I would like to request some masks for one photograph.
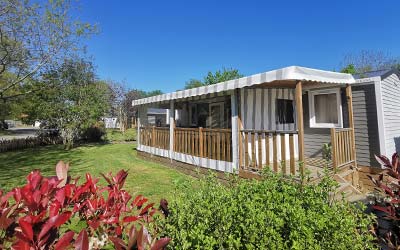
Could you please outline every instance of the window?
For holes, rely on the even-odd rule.
[[[340,91],[339,89],[330,90],[312,91],[309,92],[309,101],[310,123],[310,127],[321,128],[325,128],[342,127],[342,111]]]
[[[197,126],[198,122],[197,108],[197,104],[195,104],[188,106],[190,107],[189,111],[190,113],[189,115],[191,123],[190,125],[193,126]]]
[[[277,99],[277,122],[280,124],[287,124],[294,123],[294,115],[293,100],[283,99]]]

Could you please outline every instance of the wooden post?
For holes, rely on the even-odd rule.
[[[354,121],[353,111],[352,94],[352,90],[350,85],[348,83],[346,86],[346,93],[348,110],[349,122],[349,126],[351,129],[351,150],[354,162],[354,166],[357,167],[356,154],[355,140]]]
[[[277,155],[278,157],[277,141],[277,134],[275,131],[273,134],[273,169],[276,174],[278,171],[278,162]]]
[[[286,146],[285,135],[283,132],[280,137],[281,141],[281,164],[282,172],[285,176],[286,174]]]
[[[136,141],[137,139],[138,148],[140,148],[142,142],[141,141],[141,133],[140,126],[141,128],[140,120],[139,111],[140,113],[140,108],[138,108],[137,113],[137,136]]]
[[[336,169],[337,165],[337,150],[336,133],[336,129],[334,128],[332,128],[330,129],[331,133],[331,150],[332,166],[334,170]]]
[[[305,159],[304,154],[304,130],[303,111],[302,90],[302,82],[300,81],[298,82],[297,82],[295,91],[296,97],[296,113],[297,121],[298,137],[299,157],[299,161],[303,163],[300,166],[300,170],[301,174],[304,174]]]
[[[174,134],[175,126],[175,114],[174,101],[172,101],[170,102],[169,119],[169,126],[170,124],[169,131],[169,136],[170,134],[169,141],[169,155],[172,163],[174,150],[175,149],[174,144],[175,137],[174,139],[175,132]]]
[[[154,147],[155,147],[155,141],[156,143],[155,136],[155,126],[152,126],[151,142],[151,146]]]
[[[203,146],[203,128],[201,127],[199,127],[199,153],[201,158],[204,157]]]
[[[238,116],[238,103],[237,92],[235,89],[231,96],[231,137],[232,142],[230,147],[232,147],[232,170],[233,172],[237,172],[240,167],[240,146],[241,146],[239,137],[240,130],[239,123],[240,119]],[[225,143],[227,142],[222,142]]]

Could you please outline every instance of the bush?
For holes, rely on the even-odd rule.
[[[376,186],[380,189],[383,194],[383,197],[375,197],[374,205],[371,207],[380,215],[375,232],[376,235],[379,239],[380,243],[388,249],[400,249],[400,209],[399,205],[400,201],[400,159],[398,154],[394,153],[391,160],[384,156],[376,156],[376,159],[381,166],[383,170],[382,174],[379,175],[378,179],[375,179],[370,176],[369,177]],[[384,216],[381,216],[382,212]]]
[[[56,165],[57,176],[48,178],[43,177],[39,171],[33,171],[27,177],[27,184],[22,187],[18,187],[6,194],[0,193],[0,249],[65,249],[73,247],[80,249],[101,249],[113,246],[117,249],[144,249],[161,250],[170,242],[168,238],[157,239],[157,231],[153,219],[158,212],[153,203],[148,203],[147,199],[140,195],[133,199],[123,188],[128,173],[122,169],[116,176],[102,175],[109,185],[104,188],[97,185],[98,179],[94,179],[90,174],[86,174],[86,179],[82,184],[78,184],[78,178],[73,180],[67,174],[69,166],[61,162]]]
[[[95,124],[88,128],[87,128],[83,131],[81,136],[82,140],[89,142],[97,142],[102,141],[104,136],[106,135],[106,131],[105,127],[103,123],[98,122],[98,123]]]
[[[369,227],[373,222],[372,216],[363,213],[364,207],[360,205],[356,206],[343,201],[338,202],[331,199],[331,195],[334,190],[334,184],[332,180],[326,177],[317,185],[303,185],[268,172],[261,181],[249,180],[234,180],[227,185],[221,184],[212,177],[189,183],[178,184],[174,199],[169,206],[170,214],[164,226],[164,234],[172,238],[171,248],[186,249],[374,249],[373,238],[369,231]],[[196,186],[195,191],[188,191],[192,185]]]

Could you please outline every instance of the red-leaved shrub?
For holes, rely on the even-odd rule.
[[[158,231],[153,222],[155,214],[160,212],[154,207],[154,203],[148,203],[148,199],[140,195],[134,198],[123,189],[128,172],[121,170],[114,176],[110,173],[102,176],[107,182],[109,186],[101,187],[97,185],[99,179],[94,179],[90,174],[86,174],[86,179],[83,184],[78,184],[78,178],[73,179],[68,176],[68,165],[60,161],[56,167],[57,176],[47,178],[42,176],[40,172],[36,170],[27,175],[27,184],[22,187],[18,187],[5,194],[0,191],[0,248],[25,249],[68,249],[72,248],[79,249],[99,249],[108,244],[112,244],[117,249],[163,249],[171,239],[167,238],[156,239]],[[72,220],[78,220],[85,224],[80,232],[75,232],[69,227]]]
[[[385,193],[386,197],[383,199],[375,200],[375,203],[372,207],[373,209],[384,213],[383,219],[390,224],[383,226],[383,222],[381,219],[377,228],[376,233],[381,243],[390,249],[400,249],[400,183],[400,161],[398,153],[394,153],[391,160],[385,156],[376,156],[375,158],[380,164],[383,170],[376,180],[373,177],[369,176],[373,183]]]

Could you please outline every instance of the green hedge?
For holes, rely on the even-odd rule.
[[[201,180],[193,180],[194,183],[182,183],[177,186],[175,197],[170,204],[170,214],[164,227],[164,233],[173,239],[170,249],[336,249],[374,249],[373,238],[368,231],[369,226],[373,223],[373,218],[363,212],[365,207],[358,205],[352,205],[346,202],[337,202],[332,200],[329,195],[336,186],[330,178],[323,178],[322,182],[316,185],[301,185],[294,181],[289,181],[280,176],[270,173],[266,173],[262,181],[248,180],[235,180],[227,185],[221,184],[212,177],[208,177]],[[188,188],[193,186],[197,187],[194,189]]]

